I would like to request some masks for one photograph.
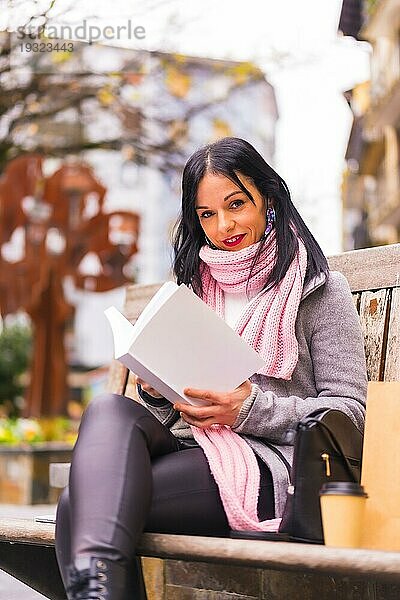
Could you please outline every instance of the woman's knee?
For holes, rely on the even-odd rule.
[[[146,408],[137,402],[125,396],[112,393],[104,393],[97,396],[91,400],[86,408],[82,418],[83,421],[89,418],[107,418],[111,417],[115,419],[119,413],[124,418],[129,414],[130,418],[134,417],[135,415],[140,416],[148,412]]]
[[[78,438],[74,450],[73,463],[80,448],[84,455],[88,452],[87,448],[97,446],[100,452],[119,452],[122,446],[126,445],[128,438],[132,440],[137,432],[144,438],[149,448],[158,447],[167,438],[168,449],[172,444],[170,438],[176,439],[146,407],[131,399],[121,395],[107,393],[96,397],[89,404],[81,420]],[[81,456],[80,460],[86,463],[86,459]],[[106,439],[108,444],[103,444]]]

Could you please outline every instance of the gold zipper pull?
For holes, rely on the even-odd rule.
[[[320,455],[322,456],[321,457],[325,463],[326,475],[327,477],[331,477],[330,458],[328,453],[324,453]]]

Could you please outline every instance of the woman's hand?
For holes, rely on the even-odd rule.
[[[244,401],[251,393],[251,384],[250,380],[246,380],[237,388],[230,392],[218,392],[188,388],[183,389],[186,396],[207,400],[211,403],[208,406],[200,407],[179,403],[174,403],[174,408],[180,412],[183,419],[191,425],[201,428],[206,428],[213,424],[218,424],[231,426],[235,421],[242,405]]]
[[[136,380],[138,384],[140,384],[143,390],[150,395],[156,398],[163,398],[162,394],[159,394],[159,392],[138,377],[136,377]]]

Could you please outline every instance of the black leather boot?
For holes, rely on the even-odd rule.
[[[68,584],[66,589],[68,600],[133,600],[136,598],[142,598],[142,589],[138,595],[137,585],[135,585],[135,577],[132,571],[132,565],[128,567],[124,564],[100,557],[88,557],[88,568],[77,569],[75,565],[69,566],[67,570]]]

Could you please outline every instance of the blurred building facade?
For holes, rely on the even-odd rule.
[[[370,81],[357,86],[345,94],[355,116],[346,153],[347,167],[343,182],[343,224],[344,238],[344,250],[400,242],[400,35],[400,0],[379,0],[374,2],[365,2],[362,6],[362,18],[355,12],[351,13],[353,20],[344,21],[343,30],[347,24],[348,30],[344,32],[371,43],[371,76]],[[362,24],[357,32],[357,23]]]
[[[44,170],[48,176],[57,168],[64,151],[89,163],[107,191],[104,203],[106,213],[118,210],[132,211],[140,216],[140,228],[137,253],[129,266],[133,282],[152,283],[171,278],[171,234],[180,209],[180,182],[183,166],[190,154],[202,145],[225,136],[243,137],[255,146],[268,162],[273,162],[275,146],[275,131],[278,114],[274,90],[261,71],[250,63],[208,59],[156,52],[138,51],[106,46],[77,43],[73,52],[62,64],[42,64],[41,83],[54,82],[54,95],[47,100],[49,105],[57,103],[57,86],[63,86],[64,94],[72,94],[68,107],[50,118],[30,119],[28,123],[22,122],[13,143],[30,143],[26,150],[35,150],[36,146],[45,153]],[[122,309],[125,288],[119,288],[104,293],[75,289],[66,281],[65,288],[67,299],[75,305],[75,336],[69,347],[70,358],[74,364],[95,367],[109,362],[112,356],[112,337],[102,310],[113,304]],[[93,252],[78,266],[84,276],[99,275],[99,262]],[[44,96],[40,92],[29,100],[37,105]]]
[[[170,55],[157,53],[157,57],[149,56],[146,60],[163,62],[167,66],[164,75],[153,80],[150,75],[146,85],[152,90],[147,99],[149,112],[153,111],[155,119],[150,118],[147,126],[162,143],[165,135],[177,137],[180,154],[174,157],[177,169],[160,169],[157,164],[136,164],[126,159],[124,152],[109,150],[92,150],[84,153],[85,159],[92,164],[108,189],[106,204],[110,210],[131,210],[140,215],[141,225],[138,242],[138,252],[134,259],[134,276],[137,283],[155,283],[172,277],[171,266],[172,255],[171,234],[180,209],[181,193],[181,174],[186,158],[200,146],[224,136],[231,135],[245,138],[257,148],[267,161],[273,162],[275,143],[275,131],[278,114],[274,91],[259,70],[246,64],[184,56],[177,59]],[[75,329],[76,341],[76,358],[80,364],[100,365],[110,361],[113,346],[108,323],[102,317],[103,309],[110,305],[110,295],[94,295],[86,291],[77,305]],[[114,291],[112,303],[122,307],[125,292],[124,288]],[[235,78],[243,78],[243,84],[229,91]],[[173,115],[172,122],[163,131],[159,121],[171,119]],[[93,340],[94,327],[97,335]],[[141,93],[136,86],[136,94]]]
[[[141,216],[141,228],[138,243],[138,253],[135,258],[135,280],[140,283],[152,283],[172,278],[171,265],[172,254],[171,235],[180,209],[181,193],[181,171],[185,161],[198,147],[227,135],[231,135],[245,138],[257,148],[267,161],[273,162],[275,143],[275,131],[278,114],[274,91],[259,70],[256,79],[251,78],[247,85],[239,86],[231,93],[220,93],[229,87],[233,72],[240,75],[241,63],[202,59],[194,57],[183,57],[177,65],[178,71],[168,78],[160,78],[154,91],[154,109],[158,115],[172,111],[177,115],[172,130],[177,127],[177,134],[182,135],[180,146],[183,159],[180,169],[163,171],[155,165],[133,165],[125,160],[123,154],[114,151],[96,150],[85,153],[85,157],[95,168],[108,188],[107,202],[111,210],[130,208]],[[76,318],[77,352],[80,362],[98,365],[108,361],[111,356],[112,343],[108,323],[97,323],[96,334],[96,344],[90,341],[93,336],[93,330],[89,324],[93,317],[93,305],[104,305],[106,299],[87,293],[78,309]],[[124,289],[115,291],[122,307]],[[205,104],[201,110],[195,108],[199,102]],[[157,111],[157,106],[164,102],[164,106]],[[242,65],[244,78],[246,65]],[[172,59],[164,55],[163,59]]]

